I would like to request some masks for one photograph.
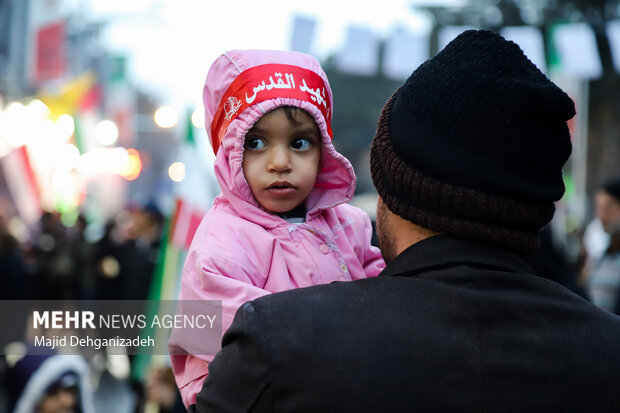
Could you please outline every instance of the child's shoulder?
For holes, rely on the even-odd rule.
[[[343,203],[330,208],[323,210],[324,214],[334,215],[339,220],[348,220],[346,219],[358,221],[361,223],[365,222],[369,217],[367,213],[359,207],[347,203]]]
[[[339,231],[345,229],[349,232],[351,231],[356,232],[364,230],[371,226],[369,215],[360,208],[349,204],[341,204],[322,211],[322,217],[330,228],[334,231]]]
[[[206,214],[204,218],[210,225],[216,225],[229,226],[229,224],[246,226],[247,225],[256,225],[237,213],[233,207],[227,202],[225,203],[221,202],[213,205],[213,206]]]
[[[247,238],[252,239],[256,237],[263,237],[267,236],[267,232],[264,227],[259,224],[245,218],[236,213],[234,209],[228,204],[222,204],[218,205],[214,205],[207,213],[203,219],[199,227],[199,231],[208,236],[223,237],[232,239],[237,238]]]
[[[252,250],[258,254],[267,254],[270,250],[273,236],[261,226],[239,216],[231,208],[221,208],[217,207],[208,211],[196,231],[192,245],[193,249],[199,253],[207,252],[211,255],[224,255],[233,257],[239,255],[240,250],[245,251],[245,255],[251,255]]]

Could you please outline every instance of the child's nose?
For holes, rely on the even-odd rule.
[[[291,167],[291,160],[290,151],[286,148],[282,146],[275,146],[270,152],[269,166],[269,170],[277,172],[283,172],[289,170]]]

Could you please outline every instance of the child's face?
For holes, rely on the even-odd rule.
[[[78,405],[78,400],[77,398],[78,390],[71,388],[70,389],[64,388],[54,391],[53,393],[46,395],[36,408],[36,413],[72,413],[77,411]]]
[[[311,192],[314,186],[319,167],[321,148],[321,136],[313,117],[301,109],[291,108],[292,121],[282,107],[268,113],[258,120],[246,135],[242,166],[245,177],[255,198],[262,207],[273,213],[285,213],[300,205]]]

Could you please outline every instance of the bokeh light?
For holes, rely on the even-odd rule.
[[[50,111],[47,105],[38,99],[32,99],[26,107],[32,118],[38,120],[42,121],[48,119],[50,115]]]
[[[70,140],[75,130],[75,125],[74,120],[72,116],[67,114],[63,114],[57,119],[56,124],[57,138],[62,142],[66,142]]]
[[[21,102],[13,102],[8,105],[2,116],[0,124],[0,136],[4,136],[9,146],[13,148],[17,148],[26,144],[28,138],[25,127],[31,124],[28,119],[26,107]]]
[[[191,120],[194,127],[199,128],[205,128],[205,120],[204,111],[200,109],[195,109],[197,110],[194,110],[191,116]]]
[[[80,154],[78,149],[75,145],[71,144],[64,144],[59,146],[55,149],[53,158],[55,162],[57,169],[71,170],[77,167],[80,159]]]
[[[168,174],[171,180],[175,182],[180,182],[184,180],[186,175],[186,167],[184,163],[179,161],[178,161],[171,164],[168,169]]]
[[[106,146],[112,145],[117,142],[119,136],[119,132],[116,125],[113,121],[105,119],[99,122],[95,128],[95,138],[97,142],[101,145]]]
[[[158,108],[154,114],[154,120],[157,126],[164,128],[171,128],[175,126],[178,122],[179,117],[177,111],[173,107],[167,106],[163,106]]]
[[[142,170],[142,161],[139,153],[136,149],[130,148],[126,150],[127,156],[126,164],[122,170],[120,174],[126,179],[130,181],[137,179],[140,174]]]

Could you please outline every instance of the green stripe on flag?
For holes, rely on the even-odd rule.
[[[166,264],[166,257],[169,241],[170,223],[171,219],[169,216],[165,221],[162,233],[162,241],[152,279],[150,285],[147,297],[147,307],[145,311],[147,319],[151,319],[158,313],[159,307],[159,301],[162,290],[162,280],[164,279]],[[142,382],[145,380],[152,355],[150,349],[145,346],[139,347],[136,356],[132,359],[131,374],[132,379]],[[141,338],[153,337],[154,333],[154,327],[148,324],[141,332]]]
[[[192,111],[188,110],[187,122],[186,123],[187,128],[186,135],[186,143],[187,143],[193,146],[195,145],[195,141],[194,130],[192,119]]]
[[[557,20],[549,25],[547,32],[546,46],[547,52],[547,66],[552,70],[556,70],[560,69],[562,64],[559,53],[556,46],[555,41],[555,35],[558,27],[564,24],[569,23],[567,21]]]
[[[86,147],[84,138],[82,121],[78,113],[73,116],[74,122],[74,139],[75,145],[78,149],[81,155],[86,152]]]

